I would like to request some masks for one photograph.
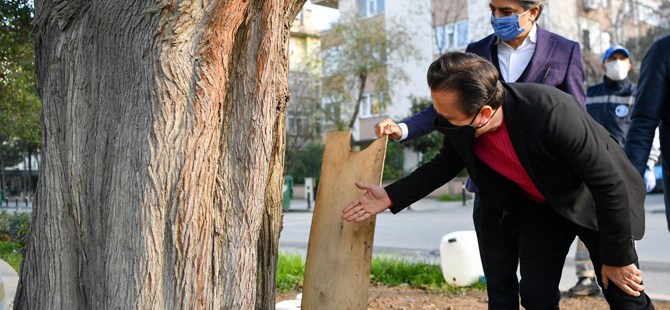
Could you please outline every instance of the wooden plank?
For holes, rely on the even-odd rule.
[[[354,310],[367,308],[370,266],[376,216],[359,223],[342,221],[342,210],[353,200],[366,192],[355,187],[355,181],[371,184],[381,185],[387,141],[387,137],[377,140],[365,150],[360,152],[353,152],[350,147],[351,131],[333,132],[327,135],[321,174],[313,216],[308,246],[302,302],[302,309],[311,310],[349,309]]]

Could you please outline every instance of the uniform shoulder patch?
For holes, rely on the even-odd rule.
[[[617,116],[622,118],[627,116],[629,112],[629,107],[626,105],[618,105],[615,110],[615,112]]]

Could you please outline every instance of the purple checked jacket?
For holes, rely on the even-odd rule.
[[[528,66],[517,82],[528,83],[538,83],[553,86],[574,96],[581,105],[585,106],[584,74],[579,43],[572,41],[543,29],[538,24],[536,48]],[[434,130],[432,125],[437,112],[432,105],[402,122],[408,126],[408,134],[406,141],[428,134]],[[497,56],[497,37],[493,34],[481,40],[468,45],[466,52],[474,53],[492,62],[500,72]],[[502,75],[498,79],[503,80]]]

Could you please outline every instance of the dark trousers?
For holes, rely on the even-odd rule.
[[[670,232],[670,155],[664,156],[664,154],[670,154],[670,124],[662,120],[659,125],[659,130],[661,146],[661,159],[662,164],[663,184],[665,208],[668,229]],[[667,160],[665,159],[667,156]]]
[[[670,162],[666,162],[664,158],[663,154],[661,154],[662,165],[663,181],[663,190],[665,206],[665,210],[668,228],[670,232]],[[670,156],[669,157],[670,160]]]
[[[549,205],[529,202],[511,213],[491,204],[484,203],[476,205],[474,217],[481,257],[487,281],[489,300],[489,309],[519,309],[519,292],[521,297],[521,303],[527,310],[540,309],[559,309],[560,293],[558,289],[562,269],[571,244],[577,235],[581,238],[589,250],[595,269],[598,282],[602,288],[600,259],[598,255],[599,240],[597,232],[578,227],[556,213]],[[609,289],[602,289],[611,309],[653,309],[650,299],[644,293],[639,297],[628,296],[610,280]],[[518,262],[520,262],[521,281],[517,283],[516,271]]]
[[[489,309],[519,309],[519,284],[517,276],[518,256],[518,242],[519,238],[518,227],[518,217],[512,218],[507,212],[503,217],[503,210],[487,203],[481,203],[481,194],[476,194],[473,209],[473,218],[484,272],[486,278]]]

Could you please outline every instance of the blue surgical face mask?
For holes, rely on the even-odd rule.
[[[525,14],[530,11],[528,10],[521,14],[516,14],[499,18],[496,18],[492,13],[491,18],[491,24],[497,37],[504,41],[510,41],[516,38],[525,31],[525,27],[529,25],[527,24],[522,28],[519,24],[519,17]]]

